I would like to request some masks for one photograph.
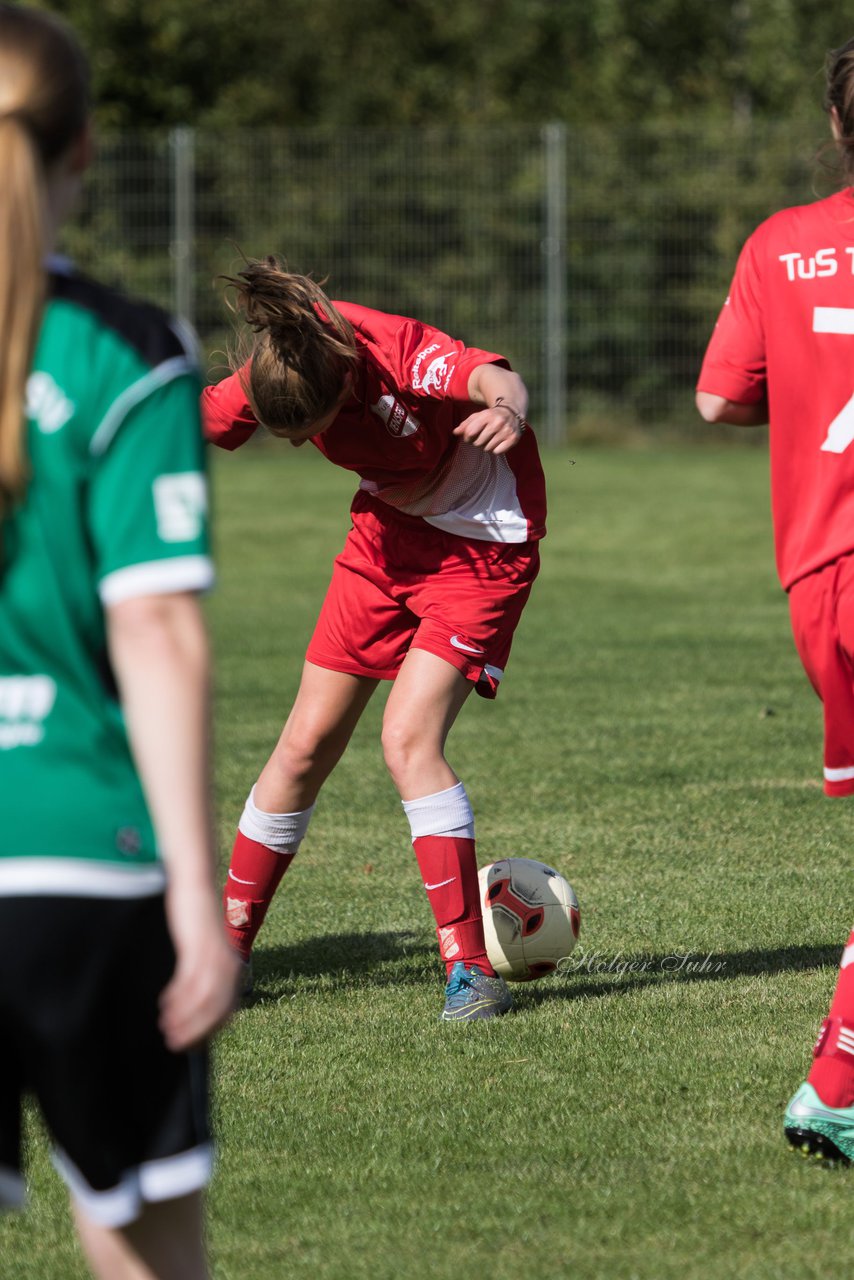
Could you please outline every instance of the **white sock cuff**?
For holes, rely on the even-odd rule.
[[[254,802],[255,788],[253,785],[237,827],[247,838],[281,851],[296,851],[307,830],[315,805],[305,810],[293,813],[270,813],[260,810]]]
[[[409,822],[413,840],[421,836],[442,835],[474,840],[474,819],[472,809],[463,782],[458,782],[455,786],[443,791],[402,803]]]

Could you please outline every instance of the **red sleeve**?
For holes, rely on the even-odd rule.
[[[204,435],[207,440],[225,449],[234,450],[247,441],[258,427],[258,423],[247,400],[241,381],[242,369],[218,383],[203,389],[201,401]]]
[[[746,243],[739,258],[729,294],[709,343],[698,380],[697,389],[739,403],[756,403],[766,394],[766,349],[761,300],[761,281],[754,234]]]
[[[509,368],[509,362],[499,354],[468,347],[439,330],[412,320],[407,320],[396,330],[390,355],[394,364],[399,387],[433,399],[447,399],[465,402],[469,400],[468,383],[472,372],[478,365],[493,363]]]

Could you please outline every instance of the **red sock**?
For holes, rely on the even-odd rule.
[[[436,921],[440,950],[448,975],[456,962],[463,961],[467,969],[475,964],[490,976],[495,972],[486,956],[474,840],[443,836],[421,836],[413,839],[413,847]]]
[[[223,893],[223,903],[227,935],[233,947],[248,961],[255,938],[282,877],[293,859],[294,852],[281,852],[248,838],[238,830],[233,849],[227,878]]]
[[[815,1050],[816,1056],[807,1078],[825,1104],[834,1107],[846,1107],[854,1105],[854,932],[852,932],[843,955],[837,984],[828,1017],[824,1024]]]

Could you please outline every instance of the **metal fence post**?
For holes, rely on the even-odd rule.
[[[544,442],[550,445],[565,444],[566,430],[566,325],[566,126],[561,122],[551,122],[543,127],[545,170],[545,236],[542,242],[544,278],[544,349],[546,404]]]
[[[195,176],[195,134],[192,128],[180,125],[170,131],[170,143],[172,158],[172,232],[170,255],[172,260],[173,310],[178,317],[193,326],[195,322],[194,290]]]

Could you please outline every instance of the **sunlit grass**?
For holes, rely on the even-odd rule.
[[[560,976],[517,989],[517,1012],[494,1024],[454,1028],[438,1024],[443,979],[404,820],[379,752],[380,691],[322,796],[309,835],[272,908],[257,948],[257,994],[220,1040],[216,1063],[220,1163],[209,1206],[214,1274],[222,1279],[457,1280],[461,1276],[666,1280],[825,1276],[854,1257],[850,1176],[820,1172],[792,1157],[781,1140],[782,1107],[804,1073],[850,923],[850,808],[820,793],[821,712],[793,653],[784,598],[774,578],[764,455],[744,449],[588,453],[548,458],[552,513],[542,569],[496,704],[471,699],[451,737],[450,754],[475,804],[482,861],[519,853],[557,865],[577,889],[582,908],[582,941]],[[351,479],[304,451],[265,447],[216,460],[219,588],[208,604],[218,658],[217,771],[223,866],[241,805],[285,718],[334,553],[344,535]],[[33,1214],[0,1224],[0,1276],[83,1277],[68,1237],[62,1194],[38,1136],[33,1139]]]

